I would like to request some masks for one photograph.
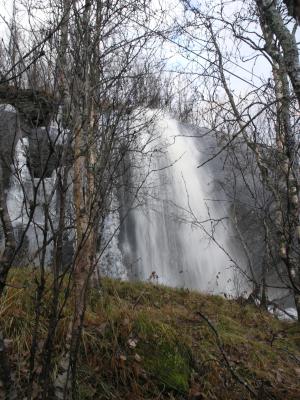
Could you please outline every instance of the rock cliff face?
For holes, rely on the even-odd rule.
[[[0,104],[9,104],[15,108],[18,112],[19,116],[22,121],[30,126],[38,127],[41,126],[45,126],[49,124],[53,116],[57,112],[58,106],[56,101],[52,94],[43,91],[37,90],[16,88],[9,85],[0,85]]]
[[[15,152],[15,148],[18,141],[25,133],[20,126],[19,119],[16,112],[14,108],[10,106],[2,106],[0,109],[0,145],[1,151],[0,156],[0,162],[2,170],[3,176],[2,175],[4,189],[8,189],[9,181],[11,173],[11,167],[13,163]]]
[[[11,221],[15,230],[17,245],[23,243],[15,259],[15,264],[24,265],[40,262],[40,258],[33,255],[42,247],[43,240],[45,219],[45,206],[50,211],[52,220],[56,223],[55,213],[58,206],[57,200],[58,192],[55,188],[56,172],[60,159],[62,144],[61,139],[62,135],[57,126],[48,125],[43,127],[32,126],[22,113],[11,105],[1,105],[0,110],[0,167],[2,172],[1,177]],[[52,245],[48,245],[46,252],[47,263],[51,262]],[[3,236],[2,227],[0,227],[1,244],[3,245]],[[64,247],[69,254],[68,239]],[[50,230],[46,235],[49,240],[51,235]]]

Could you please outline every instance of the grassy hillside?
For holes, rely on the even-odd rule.
[[[177,290],[149,284],[122,282],[104,279],[100,291],[95,289],[90,291],[81,347],[78,374],[78,387],[79,399],[120,399],[124,400],[155,399],[220,399],[224,400],[259,399],[300,399],[300,328],[298,323],[282,322],[251,305],[241,305],[234,301],[184,290]],[[9,287],[0,306],[0,318],[7,338],[11,339],[9,354],[21,389],[27,378],[28,372],[29,350],[34,319],[34,300],[33,280],[24,273],[16,272],[10,277],[10,284],[27,286],[22,289]],[[70,316],[67,309],[60,323],[56,340],[58,354],[62,347]],[[43,304],[44,310],[39,333],[39,340],[41,344],[46,330],[47,297]]]

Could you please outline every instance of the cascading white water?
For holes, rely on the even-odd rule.
[[[150,171],[143,190],[143,196],[138,196],[138,202],[142,199],[142,203],[133,210],[131,216],[135,237],[134,246],[126,240],[122,247],[128,265],[135,272],[131,275],[144,280],[158,276],[158,282],[173,286],[192,288],[208,292],[229,292],[232,287],[233,275],[232,264],[226,253],[229,226],[224,218],[227,214],[226,209],[215,202],[216,195],[213,191],[213,176],[208,167],[196,169],[203,159],[203,155],[198,151],[193,138],[185,136],[176,121],[168,116],[159,116],[156,120],[154,128],[156,140],[143,150],[148,156],[141,162],[151,167],[147,171],[143,168],[144,177]],[[142,173],[138,169],[133,176],[136,181],[140,180]],[[146,141],[145,136],[142,140]]]
[[[213,183],[214,175],[208,167],[196,169],[203,159],[201,141],[197,144],[188,131],[184,132],[181,126],[172,118],[161,113],[148,111],[140,120],[136,122],[136,126],[143,126],[148,119],[155,122],[144,129],[138,139],[137,152],[130,153],[131,177],[133,187],[138,188],[136,200],[130,204],[122,204],[122,198],[113,196],[112,207],[115,211],[107,216],[102,231],[101,245],[106,248],[101,258],[100,263],[102,272],[124,279],[136,278],[146,280],[157,275],[159,283],[180,287],[192,288],[210,292],[230,292],[232,287],[233,273],[231,262],[223,249],[227,249],[228,240],[230,229],[225,218],[228,214],[226,208],[215,202],[216,196]],[[18,177],[12,175],[8,198],[9,210],[14,226],[26,226],[30,204],[33,194],[33,189],[40,179],[31,177],[26,164],[26,153],[28,149],[28,138],[23,138],[16,144],[15,171]],[[56,196],[49,198],[55,184],[56,174],[53,170],[52,177],[44,178],[39,187],[37,203],[32,222],[26,234],[29,244],[28,262],[34,252],[41,247],[43,238],[41,228],[44,224],[43,204],[47,204],[55,222]],[[127,213],[127,207],[133,208],[121,228],[121,235],[115,234],[120,223],[120,216],[117,211],[119,206]],[[51,262],[51,245],[47,250],[47,262]],[[53,135],[59,130],[54,125],[49,132]]]
[[[126,269],[123,263],[122,254],[119,247],[118,238],[118,233],[120,226],[120,217],[118,211],[118,203],[116,195],[112,194],[111,208],[115,211],[106,216],[102,229],[101,234],[101,245],[97,257],[99,273],[124,280],[127,280],[128,278]]]
[[[40,251],[38,257],[32,259],[32,255],[42,248],[44,239],[43,232],[45,220],[44,204],[48,205],[50,215],[52,215],[52,220],[55,221],[55,213],[56,209],[55,200],[52,191],[55,184],[56,176],[55,170],[51,177],[41,179],[31,177],[27,164],[26,154],[29,146],[27,138],[22,138],[16,143],[14,164],[8,192],[8,210],[14,227],[18,232],[17,236],[22,235],[22,231],[26,228],[26,236],[28,244],[28,251],[26,251],[26,257],[22,261],[24,265],[29,264],[40,263]],[[33,197],[34,187],[37,192],[35,203],[35,210],[28,227],[27,225],[29,220],[30,210],[30,205],[33,201]],[[52,246],[48,245],[46,249],[46,263],[51,262],[51,256]],[[46,234],[49,238],[50,233]]]
[[[31,189],[30,184],[31,178],[26,163],[26,149],[28,146],[28,138],[22,138],[17,142],[15,152],[15,157],[14,162],[15,166],[13,169],[15,173],[11,177],[10,187],[8,193],[8,209],[13,225],[15,226],[19,224],[23,225],[27,223],[28,219],[28,214],[24,208],[26,206],[25,201],[26,194],[30,198],[33,196],[27,191]]]

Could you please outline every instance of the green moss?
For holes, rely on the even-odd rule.
[[[135,329],[140,339],[138,346],[138,351],[142,356],[144,360],[144,367],[151,375],[162,383],[167,388],[176,390],[180,392],[187,392],[189,386],[189,382],[191,371],[191,361],[190,352],[185,342],[181,339],[179,339],[178,334],[171,326],[161,322],[152,320],[150,316],[140,312],[135,323]]]
[[[230,300],[186,290],[178,290],[151,284],[115,281],[110,279],[102,279],[100,289],[90,289],[88,299],[78,363],[78,395],[80,399],[111,400],[140,399],[181,400],[188,397],[187,392],[200,392],[203,399],[239,400],[252,398],[242,385],[230,373],[219,347],[220,341],[232,369],[258,393],[267,393],[266,398],[298,400],[300,396],[300,386],[298,381],[300,352],[300,329],[298,323],[280,321],[262,310]],[[11,285],[6,288],[0,306],[0,316],[5,337],[11,339],[11,364],[16,375],[23,377],[20,384],[27,379],[27,368],[35,316],[35,294],[39,273],[36,269],[11,270],[9,278]],[[59,359],[73,311],[72,298],[65,305],[55,338],[55,364]],[[52,287],[52,278],[50,272],[47,277],[38,332],[39,342],[43,343],[47,333]],[[220,340],[205,319],[200,317],[199,310],[215,328]]]

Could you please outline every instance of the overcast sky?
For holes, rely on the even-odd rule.
[[[226,36],[220,39],[220,44],[225,55],[228,55],[226,66],[229,72],[227,75],[233,90],[236,94],[255,89],[261,85],[261,80],[266,81],[270,75],[270,68],[269,64],[263,56],[253,60],[253,52],[247,44],[240,43],[238,47],[235,47],[233,39],[227,31]],[[178,70],[182,73],[192,73],[191,78],[197,73],[201,74],[207,65],[203,58],[194,56],[197,52],[206,57],[210,55],[202,49],[203,45],[202,40],[206,39],[204,30],[199,29],[194,31],[195,37],[187,46],[195,52],[189,54],[176,46],[176,42],[182,45],[187,43],[173,36],[170,41],[166,41],[163,47],[159,49],[158,55],[168,59],[167,66],[168,70]],[[181,23],[183,14],[183,8],[179,0],[152,0],[153,18],[153,22],[151,26],[155,27],[157,22],[161,17],[161,10],[164,10],[163,18],[165,26],[175,20]],[[7,37],[7,29],[4,19],[8,22],[12,14],[12,6],[13,0],[0,0],[0,28],[2,36]],[[212,10],[213,15],[217,15],[220,1],[216,0],[192,0],[194,5],[199,5],[202,10]],[[244,2],[239,0],[225,2],[224,16],[229,19],[243,7]],[[18,13],[17,20],[21,27],[28,28],[29,17],[26,11],[18,4]],[[35,18],[30,19],[31,23],[40,22],[45,18],[42,12],[35,12]],[[28,5],[46,4],[37,0],[25,0]],[[233,58],[232,52],[238,55],[237,59]],[[259,28],[253,25],[254,32]],[[255,40],[255,33],[252,38]]]

